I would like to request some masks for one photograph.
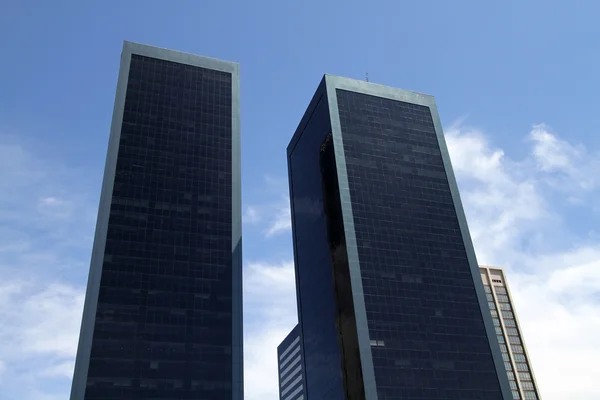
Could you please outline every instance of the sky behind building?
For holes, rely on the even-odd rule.
[[[242,150],[244,225],[246,399],[277,399],[276,347],[296,323],[285,148],[324,72],[361,79],[369,72],[370,81],[435,95],[479,262],[505,267],[543,399],[592,399],[600,397],[593,360],[600,358],[600,283],[599,182],[600,120],[594,116],[599,108],[600,60],[597,49],[600,28],[596,22],[599,6],[590,0],[572,3],[511,1],[492,5],[471,1],[429,4],[391,1],[299,2],[258,1],[253,3],[129,1],[125,3],[4,1],[0,15],[0,196],[0,388],[0,399],[64,400],[68,395],[76,347],[123,39],[241,63]]]

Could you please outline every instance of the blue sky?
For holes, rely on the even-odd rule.
[[[505,1],[494,5],[475,1],[432,2],[374,1],[239,2],[159,1],[96,2],[4,0],[0,10],[0,267],[0,399],[66,399],[69,389],[117,77],[123,39],[239,62],[241,67],[247,399],[276,400],[275,347],[295,322],[295,313],[285,148],[323,72],[363,79],[367,73],[373,82],[431,94],[436,97],[480,263],[506,266],[537,377],[545,399],[600,399],[595,362],[600,356],[600,240],[599,223],[600,147],[600,106],[599,5],[594,2]]]

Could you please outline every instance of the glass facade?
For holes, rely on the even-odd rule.
[[[304,336],[307,397],[333,399],[364,399],[375,392],[379,400],[406,398],[426,400],[448,399],[497,400],[510,393],[504,370],[497,371],[492,349],[482,313],[461,225],[445,164],[430,106],[394,99],[406,92],[388,88],[389,96],[370,93],[377,85],[327,75],[320,88],[322,99],[317,101],[318,91],[288,148],[288,155],[300,325]],[[328,94],[326,111],[320,111],[319,106]],[[321,123],[310,126],[316,116]]]
[[[300,332],[299,327],[297,324],[277,348],[279,387],[279,396],[280,400],[305,400],[304,391],[303,372],[302,349],[300,341]]]
[[[82,346],[91,345],[88,361],[78,354],[77,368],[86,369],[84,397],[73,393],[72,398],[91,399],[157,399],[168,400],[178,398],[241,399],[240,384],[235,377],[241,362],[241,346],[237,341],[241,328],[241,306],[241,289],[236,291],[234,283],[241,271],[236,268],[238,254],[233,250],[240,235],[235,230],[236,214],[234,194],[240,193],[234,186],[234,140],[238,140],[232,124],[234,113],[232,97],[235,77],[228,72],[132,53],[129,59],[124,104],[111,194],[102,193],[111,199],[106,229],[99,233],[105,241],[95,310],[90,310],[87,299],[84,314],[95,314],[90,344],[80,343],[79,353],[84,354]],[[76,369],[75,379],[83,379]],[[93,296],[88,285],[88,297]]]
[[[328,221],[326,216],[320,158],[320,148],[331,131],[327,99],[324,81],[316,93],[310,106],[297,131],[298,140],[288,148],[288,164],[289,168],[293,232],[299,317],[303,349],[307,398],[339,400],[344,400],[344,388],[341,368],[341,352],[338,344],[337,315],[337,306],[332,289],[334,285],[330,248],[328,238]]]

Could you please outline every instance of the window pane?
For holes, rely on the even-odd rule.
[[[506,294],[506,289],[504,287],[496,286],[495,289],[496,294]]]
[[[523,347],[520,345],[513,344],[511,347],[513,353],[524,353]]]
[[[509,301],[508,296],[500,294],[497,294],[497,298],[499,302],[504,302],[508,303]]]
[[[516,328],[512,327],[507,327],[507,329],[506,330],[508,335],[511,335],[518,336],[518,332]]]
[[[519,375],[519,379],[522,380],[531,381],[531,377],[529,373],[530,372],[519,372],[518,375]]]
[[[528,371],[528,365],[525,363],[517,363],[516,366],[518,371]]]

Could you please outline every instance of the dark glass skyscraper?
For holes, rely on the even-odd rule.
[[[242,333],[240,135],[239,112],[239,68],[237,64],[133,43],[125,42],[122,55],[82,324],[71,395],[71,400],[114,399],[226,399],[241,400],[243,396]]]
[[[324,76],[288,147],[288,161],[299,318],[306,384],[306,397],[312,400],[364,399],[459,400],[510,400],[511,392],[489,311],[472,244],[434,100],[431,96],[334,76]]]

